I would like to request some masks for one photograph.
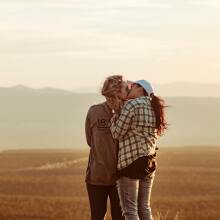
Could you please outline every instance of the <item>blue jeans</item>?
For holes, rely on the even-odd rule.
[[[153,220],[150,204],[151,191],[155,174],[154,172],[150,177],[146,177],[142,179],[133,179],[126,177],[121,177],[117,182],[117,186],[121,205],[123,213],[124,217],[125,215],[125,220]]]

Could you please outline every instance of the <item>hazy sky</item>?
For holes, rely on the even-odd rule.
[[[145,78],[155,83],[164,83],[178,81],[209,83],[220,83],[220,0],[214,0],[108,0],[0,0],[0,86],[10,86],[18,84],[22,84],[38,88],[38,87],[51,86],[60,88],[71,89],[78,87],[99,84],[107,75],[121,73],[131,80]]]

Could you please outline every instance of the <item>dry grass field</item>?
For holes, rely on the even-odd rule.
[[[0,153],[0,220],[89,220],[90,216],[87,195],[84,182],[84,175],[87,163],[88,151],[58,150],[16,150],[12,151],[4,151]],[[152,207],[155,220],[203,220],[220,219],[220,148],[216,147],[180,147],[176,148],[160,148],[158,155],[158,169],[153,188],[152,199]],[[108,212],[106,220],[111,219]]]

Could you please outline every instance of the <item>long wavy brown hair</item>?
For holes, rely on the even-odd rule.
[[[165,101],[160,97],[153,94],[151,94],[150,97],[151,97],[151,101],[152,107],[154,111],[156,118],[156,124],[157,134],[161,136],[168,128],[168,124],[165,117],[165,108],[169,106],[167,106],[165,105]],[[144,95],[147,96],[148,96],[148,94],[144,89]]]
[[[151,101],[153,109],[155,113],[156,117],[156,123],[157,133],[158,135],[162,135],[168,127],[168,124],[165,118],[165,107],[168,107],[165,105],[165,101],[161,98],[157,96],[153,95],[152,96],[152,101]]]

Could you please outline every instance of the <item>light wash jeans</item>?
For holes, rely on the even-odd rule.
[[[152,177],[146,177],[143,179],[133,179],[126,177],[121,177],[117,182],[117,186],[120,199],[121,207],[122,207],[123,215],[125,216],[125,220],[153,220],[150,204],[151,191],[155,175],[155,171],[151,176]]]

